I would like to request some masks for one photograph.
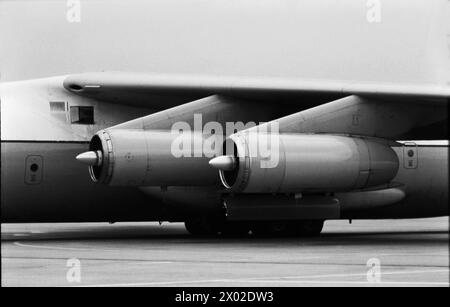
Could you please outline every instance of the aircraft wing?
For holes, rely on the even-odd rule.
[[[269,99],[273,97],[277,99],[287,96],[291,97],[309,95],[330,95],[339,96],[356,95],[367,96],[427,99],[444,99],[450,97],[450,85],[422,84],[383,83],[325,80],[309,80],[276,78],[234,77],[203,76],[197,75],[177,75],[137,73],[107,72],[70,75],[64,80],[64,87],[68,90],[79,95],[114,102],[134,104],[145,104],[149,102],[156,103],[156,107],[167,107],[214,94],[220,94],[229,96],[263,98]],[[170,97],[170,104],[164,99]]]

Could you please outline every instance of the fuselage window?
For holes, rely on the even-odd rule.
[[[50,111],[53,112],[65,112],[66,110],[66,103],[64,102],[54,101],[50,101],[49,103],[50,107]]]
[[[71,106],[70,109],[70,113],[71,123],[80,124],[94,124],[94,107],[90,106]]]

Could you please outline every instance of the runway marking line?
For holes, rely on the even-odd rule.
[[[79,251],[100,251],[115,252],[121,250],[119,249],[101,249],[85,247],[68,247],[50,246],[36,245],[20,243],[19,241],[14,241],[13,244],[20,247],[30,248],[45,249],[58,250]]]
[[[350,273],[348,274],[332,274],[320,275],[298,276],[274,277],[276,278],[274,279],[292,279],[313,278],[320,278],[341,277],[351,277],[366,276],[367,273]],[[449,269],[431,270],[425,270],[397,271],[387,272],[381,271],[381,276],[386,275],[396,275],[413,274],[434,273],[449,273],[450,267]]]
[[[334,285],[339,284],[353,284],[374,286],[379,285],[431,285],[435,285],[447,286],[450,284],[447,282],[386,282],[371,283],[367,281],[319,281],[315,280],[311,281],[307,280],[293,280],[289,281],[283,280],[200,280],[196,281],[171,282],[164,282],[134,283],[112,284],[91,285],[77,286],[75,287],[122,287],[145,286],[158,286],[181,285],[185,284],[208,283],[275,283],[316,284],[330,284]]]
[[[158,286],[184,284],[207,283],[250,283],[254,282],[259,283],[285,283],[316,284],[357,284],[378,285],[382,284],[403,285],[444,285],[448,286],[450,282],[430,282],[426,281],[422,282],[382,281],[378,283],[370,283],[366,281],[336,281],[304,280],[286,280],[290,279],[317,278],[332,277],[345,277],[366,276],[367,273],[359,273],[355,274],[336,274],[320,275],[298,276],[274,277],[262,277],[242,279],[222,279],[200,280],[175,281],[159,282],[127,283],[87,285],[79,286],[82,287],[102,287],[133,286]],[[448,270],[437,270],[415,271],[402,271],[382,272],[381,275],[421,274],[428,273],[447,273],[450,271]]]
[[[32,248],[51,249],[61,250],[76,251],[87,251],[100,250],[98,249],[80,248],[66,248],[62,247],[46,246],[41,246],[33,245],[23,244],[19,242],[14,242],[13,244],[20,247]],[[146,262],[150,262],[153,264],[170,264],[174,262],[169,261],[163,261],[143,260]],[[116,250],[106,250],[100,249],[102,251],[118,251]],[[134,261],[133,259],[129,260],[127,259],[123,259],[126,261]],[[2,257],[2,259],[11,259],[13,258],[8,258]],[[92,260],[104,260],[102,259],[89,259]]]
[[[64,250],[75,251],[91,251],[94,249],[86,248],[75,248],[63,247],[47,246],[43,246],[27,244],[25,244],[15,241],[17,242],[13,242],[14,245],[21,247],[31,248],[46,249]]]
[[[303,280],[306,278],[312,279],[317,278],[348,277],[366,276],[366,273],[356,273],[354,274],[332,274],[320,275],[298,276],[270,277],[264,277],[241,279],[223,279],[201,280],[156,282],[130,283],[104,284],[94,285],[87,285],[81,287],[100,287],[123,286],[149,286],[186,284],[203,283],[253,283],[282,283],[311,284],[346,284],[369,285],[373,286],[380,285],[439,285],[448,286],[449,282],[434,282],[426,281],[422,282],[382,281],[379,283],[370,283],[366,281],[345,281]],[[87,248],[48,246],[24,244],[17,241],[12,244],[20,247],[46,249],[50,249],[74,251],[91,251],[97,249]],[[423,274],[428,273],[448,273],[449,269],[443,270],[433,270],[411,271],[402,271],[382,272],[382,275]],[[117,251],[117,249],[102,249],[105,251]],[[394,253],[395,254],[383,254],[383,256],[394,255],[398,255]],[[314,257],[318,259],[322,257]],[[163,262],[167,264],[171,262]]]
[[[100,251],[115,252],[121,249],[103,249],[89,248],[71,247],[73,248],[68,247],[48,246],[36,245],[20,243],[19,241],[15,241],[17,242],[13,242],[13,244],[19,247],[31,248],[44,249],[57,250],[78,251]],[[309,257],[304,257],[300,258],[303,260],[316,259],[326,258],[328,256],[311,256]],[[164,261],[160,263],[186,262],[190,262],[188,261]]]
[[[85,247],[74,247],[70,248],[68,247],[48,246],[36,245],[20,243],[19,241],[15,241],[13,244],[20,247],[34,248],[43,249],[69,250],[90,251],[94,250],[103,251],[115,251],[119,250],[118,248],[114,249],[100,249]],[[382,253],[376,255],[381,256],[387,256],[385,257],[392,256],[412,256],[416,257],[417,256],[448,257],[448,254],[439,254],[433,253],[435,254],[419,253],[410,254],[402,253]],[[339,256],[337,257],[342,257],[355,254],[353,253],[336,253],[338,254],[326,255],[320,255],[322,256],[313,255],[300,258],[302,259],[316,259],[334,257]],[[373,256],[373,253],[360,253],[359,256]],[[23,235],[26,236],[28,235]]]

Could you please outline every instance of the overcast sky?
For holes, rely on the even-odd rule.
[[[367,1],[341,0],[285,0],[209,0],[109,1],[81,0],[81,22],[69,22],[67,15],[69,8],[67,0],[35,1],[0,1],[0,64],[1,80],[6,81],[102,70],[259,76],[340,79],[366,81],[401,82],[448,82],[449,60],[449,31],[448,0],[381,0],[381,22],[369,22]]]

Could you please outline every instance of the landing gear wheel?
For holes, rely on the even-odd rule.
[[[273,221],[275,222],[263,222],[255,223],[252,228],[252,232],[255,236],[260,237],[270,237],[287,236],[292,235],[292,232],[289,226],[289,222],[277,222]]]
[[[220,221],[204,218],[193,218],[195,219],[190,219],[186,221],[185,222],[185,227],[187,231],[191,234],[195,236],[213,236],[217,235],[220,230]]]
[[[200,220],[198,219],[192,219],[194,220],[189,220],[185,221],[185,227],[188,232],[193,235],[198,236],[204,234],[204,229],[202,224]]]
[[[225,237],[242,237],[248,235],[250,228],[250,224],[245,222],[226,222],[224,219],[211,217],[197,217],[185,221],[185,227],[188,232],[195,236],[216,236],[220,234]]]
[[[255,223],[252,227],[252,232],[255,236],[262,237],[285,237],[289,236],[310,237],[318,236],[321,232],[323,228],[324,222],[323,220],[304,220],[300,221],[281,221],[263,222]]]
[[[223,236],[228,237],[243,237],[248,235],[250,230],[250,226],[248,223],[242,222],[226,222],[223,226],[221,231],[220,231]]]
[[[322,230],[324,225],[324,221],[322,220],[303,220],[301,221],[297,221],[292,223],[291,225],[292,231],[296,236],[303,237],[312,237],[319,236]]]

